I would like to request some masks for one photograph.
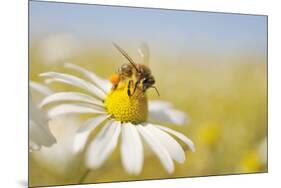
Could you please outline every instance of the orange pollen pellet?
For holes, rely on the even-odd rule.
[[[110,81],[112,84],[116,84],[119,83],[120,79],[120,76],[118,74],[114,74],[110,76]]]

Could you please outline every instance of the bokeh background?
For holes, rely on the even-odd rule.
[[[63,69],[63,63],[68,62],[80,65],[106,78],[116,71],[120,65],[126,61],[112,45],[113,40],[125,49],[136,61],[140,61],[137,50],[142,41],[148,44],[150,51],[150,60],[149,65],[156,79],[156,84],[161,94],[160,98],[153,90],[149,91],[150,99],[167,100],[174,104],[176,108],[186,112],[189,120],[187,125],[180,127],[168,124],[164,125],[182,132],[194,141],[196,148],[196,153],[186,152],[187,160],[183,165],[176,165],[176,172],[169,176],[164,170],[155,156],[148,156],[145,160],[143,172],[138,176],[129,176],[122,168],[118,149],[100,170],[91,171],[82,183],[91,183],[147,179],[201,176],[267,172],[267,16],[200,12],[103,6],[95,5],[71,4],[29,1],[29,60],[30,79],[34,81],[43,82],[37,74],[48,71],[70,72]],[[86,170],[83,159],[84,153],[77,156],[71,152],[73,136],[77,127],[81,126],[82,117],[61,117],[50,122],[50,128],[58,140],[58,144],[50,148],[44,148],[40,151],[29,153],[29,178],[31,186],[43,185],[70,184],[78,183]],[[63,85],[57,84],[49,86],[53,89],[63,90],[74,89]]]

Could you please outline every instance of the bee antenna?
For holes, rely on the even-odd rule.
[[[157,88],[155,87],[157,86],[151,86],[152,89],[153,87],[156,91],[158,95],[159,97],[160,95],[160,94]]]
[[[130,62],[136,70],[138,72],[139,72],[138,67],[137,69],[136,64],[132,58],[124,51],[126,50],[123,50],[120,46],[119,47],[116,43],[112,42],[116,49]]]

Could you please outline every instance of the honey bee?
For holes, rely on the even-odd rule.
[[[141,89],[142,93],[146,92],[148,88],[154,88],[159,96],[159,93],[156,87],[155,85],[154,87],[155,81],[154,77],[151,73],[151,71],[146,65],[142,64],[139,64],[135,63],[133,59],[119,46],[117,44],[113,43],[113,44],[116,48],[129,62],[129,63],[122,64],[118,70],[117,74],[113,74],[110,79],[110,80],[113,85],[112,89],[116,89],[117,88],[119,83],[124,80],[129,79],[127,90],[127,93],[129,97],[133,96],[135,92],[138,87]],[[133,91],[130,90],[133,85]]]

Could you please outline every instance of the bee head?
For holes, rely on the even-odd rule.
[[[137,71],[137,75],[139,79],[143,79],[144,82],[152,82],[150,81],[154,80],[153,75],[152,77],[150,69],[146,66],[142,64],[138,64],[136,65]],[[145,79],[147,80],[144,80]]]
[[[156,84],[155,83],[155,80],[153,76],[152,75],[148,75],[150,76],[144,78],[142,81],[142,89],[144,93],[147,89],[152,88],[154,88],[156,91],[159,97],[160,95],[156,87],[152,85]]]

